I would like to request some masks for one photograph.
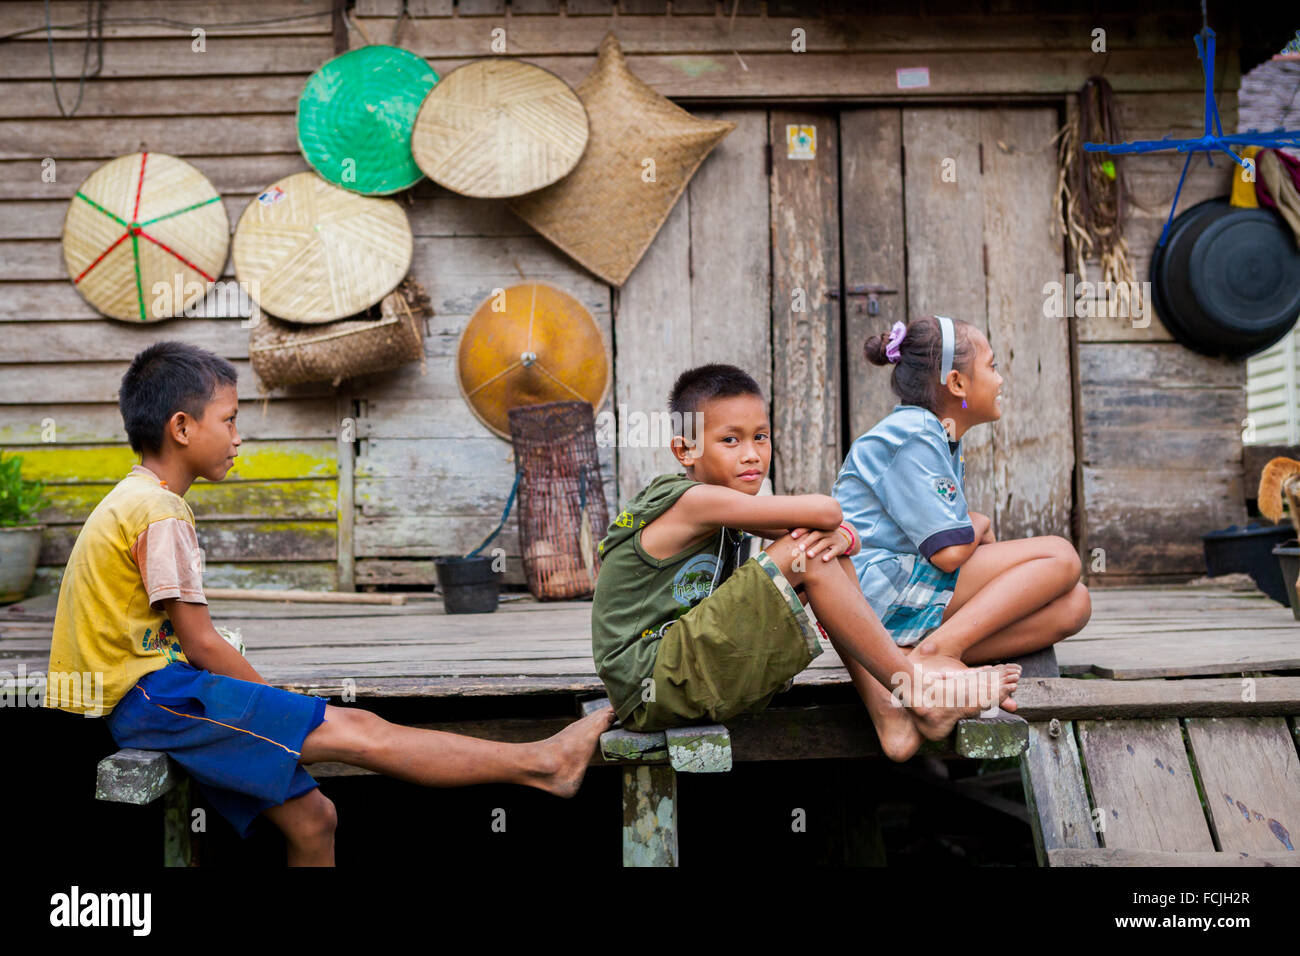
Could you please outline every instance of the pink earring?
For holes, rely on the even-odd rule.
[[[963,409],[967,408],[967,403],[965,399],[963,397],[962,403],[962,407]]]

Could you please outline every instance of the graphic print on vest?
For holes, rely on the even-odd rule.
[[[710,587],[718,571],[719,563],[716,554],[702,553],[691,558],[677,571],[672,584],[673,599],[685,607],[689,607],[709,594]]]

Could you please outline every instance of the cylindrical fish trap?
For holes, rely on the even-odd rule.
[[[587,401],[569,401],[520,406],[509,409],[508,416],[519,482],[518,497],[520,540],[526,578],[531,593],[540,600],[585,598],[593,594],[599,563],[596,549],[607,528],[609,520],[595,441],[593,406]]]

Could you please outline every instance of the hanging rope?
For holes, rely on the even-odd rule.
[[[1123,139],[1115,98],[1109,82],[1100,76],[1091,76],[1078,92],[1078,106],[1059,135],[1058,158],[1057,221],[1063,223],[1074,260],[1074,271],[1081,281],[1087,281],[1086,261],[1095,257],[1101,265],[1101,282],[1129,283],[1135,280],[1130,254],[1122,232],[1126,203],[1146,208],[1134,199],[1129,191],[1122,162],[1082,149],[1083,142],[1096,140],[1115,141]]]
[[[50,0],[44,0],[45,25],[51,80],[56,104],[62,116],[68,118],[75,114],[82,102],[85,80],[99,75],[102,69],[103,59],[103,7],[101,0],[87,0],[87,17],[83,50],[83,58],[78,83],[76,100],[70,112],[64,108],[59,91],[56,73]],[[95,43],[97,54],[94,71],[87,72],[92,39]]]

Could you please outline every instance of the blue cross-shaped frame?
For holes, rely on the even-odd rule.
[[[1248,168],[1254,164],[1234,153],[1230,146],[1254,145],[1263,148],[1300,147],[1300,131],[1285,131],[1279,128],[1270,132],[1262,132],[1252,129],[1245,133],[1223,135],[1213,91],[1215,44],[1215,32],[1205,26],[1201,33],[1194,37],[1199,57],[1203,62],[1205,114],[1205,129],[1203,137],[1183,140],[1166,137],[1160,140],[1137,141],[1119,144],[1084,143],[1083,147],[1087,152],[1128,153],[1144,153],[1171,150],[1188,153],[1173,201],[1170,213],[1160,236],[1158,247],[1164,247],[1173,220],[1179,196],[1193,155],[1199,151],[1205,151],[1209,162],[1213,166],[1212,150],[1216,148],[1226,152],[1240,166]]]

